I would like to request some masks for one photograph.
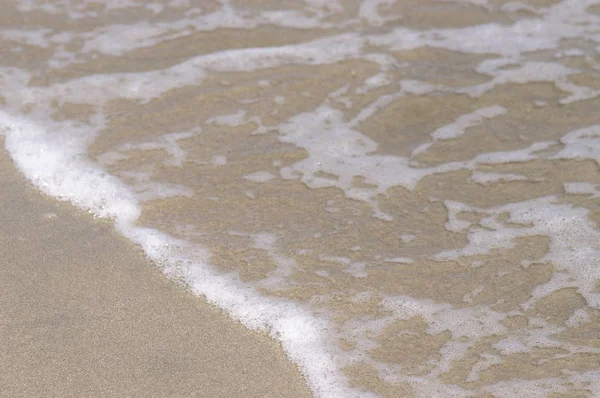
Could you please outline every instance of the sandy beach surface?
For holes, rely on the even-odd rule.
[[[310,392],[298,370],[285,357],[279,345],[266,336],[250,331],[168,279],[132,244],[116,234],[107,222],[99,220],[67,204],[42,196],[17,173],[3,150],[0,160],[0,292],[0,397],[92,397],[107,396],[235,397],[311,397]]]
[[[547,398],[600,396],[600,53],[600,0],[361,0],[250,1],[124,0],[11,0],[0,3],[0,140],[0,223],[0,394],[8,396],[134,396],[281,397],[285,396],[419,398]]]

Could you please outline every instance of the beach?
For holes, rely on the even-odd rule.
[[[588,0],[503,2],[494,0],[362,1],[154,1],[14,1],[0,5],[0,178],[2,318],[2,393],[12,396],[232,396],[466,398],[594,397],[600,394],[600,118],[600,1]]]
[[[0,288],[2,292],[0,299],[0,352],[3,359],[0,368],[0,395],[10,397],[58,396],[66,397],[129,396],[216,397],[248,396],[257,397],[308,397],[312,396],[300,372],[284,355],[280,346],[266,335],[250,331],[164,276],[136,247],[115,233],[109,224],[71,206],[41,195],[18,174],[6,153],[0,153],[0,221]]]

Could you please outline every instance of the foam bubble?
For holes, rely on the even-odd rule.
[[[258,171],[244,176],[244,179],[257,183],[264,183],[269,181],[275,178],[275,177],[272,173],[265,171]]]
[[[594,184],[582,182],[568,182],[563,184],[566,193],[570,194],[579,195],[589,195],[589,198],[596,198],[600,197],[600,190],[598,190]]]

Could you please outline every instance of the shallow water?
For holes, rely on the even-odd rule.
[[[123,2],[29,1],[5,3],[0,14],[0,131],[17,166],[41,191],[113,220],[118,231],[137,244],[172,277],[177,278],[251,328],[268,329],[301,368],[316,396],[517,397],[600,395],[600,206],[600,123],[600,1],[344,1]]]

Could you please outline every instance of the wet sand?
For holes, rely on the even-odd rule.
[[[287,63],[271,68],[209,68],[199,81],[180,73],[181,85],[168,79],[170,68],[210,53],[241,48],[265,49],[335,35],[336,29],[295,29],[268,25],[238,31],[227,26],[133,46],[118,54],[80,49],[81,42],[105,37],[94,27],[151,19],[153,27],[170,15],[149,16],[149,10],[134,8],[74,22],[66,14],[22,13],[9,7],[0,13],[0,24],[9,28],[25,26],[35,33],[38,25],[76,35],[65,49],[61,40],[41,46],[12,39],[0,43],[6,66],[15,66],[29,78],[0,94],[0,104],[36,119],[31,94],[40,104],[37,110],[61,130],[69,121],[80,122],[98,133],[83,154],[141,196],[138,224],[209,249],[214,270],[239,274],[241,281],[269,299],[283,299],[307,307],[334,324],[339,334],[331,342],[351,387],[374,392],[383,397],[448,396],[454,386],[485,397],[573,396],[592,396],[599,389],[600,311],[585,300],[595,292],[580,281],[555,284],[546,296],[535,292],[560,275],[583,276],[588,263],[560,262],[548,254],[574,251],[568,244],[556,248],[557,230],[511,221],[512,205],[537,200],[528,208],[546,207],[563,211],[563,224],[575,217],[581,227],[566,231],[563,236],[595,236],[600,217],[595,187],[600,186],[599,159],[556,157],[568,132],[597,124],[598,95],[571,103],[561,102],[571,94],[565,81],[596,89],[598,57],[581,38],[544,52],[521,54],[526,65],[539,61],[553,70],[576,67],[582,73],[506,80],[472,96],[460,88],[480,88],[496,79],[476,71],[479,64],[499,56],[425,45],[412,49],[376,47],[394,60],[389,70],[372,59],[348,57],[334,63]],[[311,396],[298,370],[287,360],[276,342],[246,329],[164,277],[134,245],[117,235],[109,222],[97,220],[65,203],[43,197],[26,183],[2,151],[0,155],[0,290],[0,350],[0,396]],[[399,183],[376,196],[371,172],[308,167],[311,160],[332,159],[285,129],[291,124],[308,125],[324,117],[315,128],[327,133],[331,123],[355,143],[349,146],[369,165],[377,155],[411,160],[412,171],[474,160],[478,155],[517,151],[552,140],[527,161],[473,164],[421,177],[411,189]],[[401,25],[418,30],[493,23],[505,25],[534,15],[430,2],[398,2],[388,13],[402,15]],[[156,96],[141,92],[92,93],[94,85],[82,88],[76,79],[130,73],[125,82],[145,81],[137,72],[157,73]],[[503,240],[478,254],[456,254],[469,245],[469,238],[496,231]],[[387,95],[396,98],[355,125],[360,137],[346,127],[364,111]],[[503,111],[461,128],[460,117],[500,107]],[[351,26],[339,30],[368,36],[395,26],[392,20],[389,26]],[[597,241],[574,242],[583,254],[600,251]],[[399,94],[402,82],[439,88]],[[570,183],[593,186],[590,194],[566,192]],[[63,67],[49,66],[66,53],[74,57]],[[452,137],[435,138],[435,132],[449,126]],[[586,216],[571,216],[570,205],[585,209]],[[352,200],[350,192],[364,192],[370,200]],[[372,139],[378,145],[371,152],[361,148]],[[392,82],[370,85],[379,75]],[[84,98],[88,88],[99,103]],[[390,170],[406,170],[400,163],[392,163]],[[421,380],[421,391],[406,380]],[[69,90],[52,92],[62,82]],[[569,57],[555,55],[572,47]],[[352,155],[341,158],[352,167]],[[340,182],[352,176],[349,187]]]
[[[114,232],[108,222],[97,220],[68,204],[44,197],[26,183],[13,167],[6,153],[3,149],[0,154],[0,292],[0,395],[13,397],[52,396],[69,397],[115,396],[258,397],[311,397],[310,392],[297,368],[286,359],[280,346],[268,337],[248,330],[163,276],[156,267],[144,258],[140,250]]]

